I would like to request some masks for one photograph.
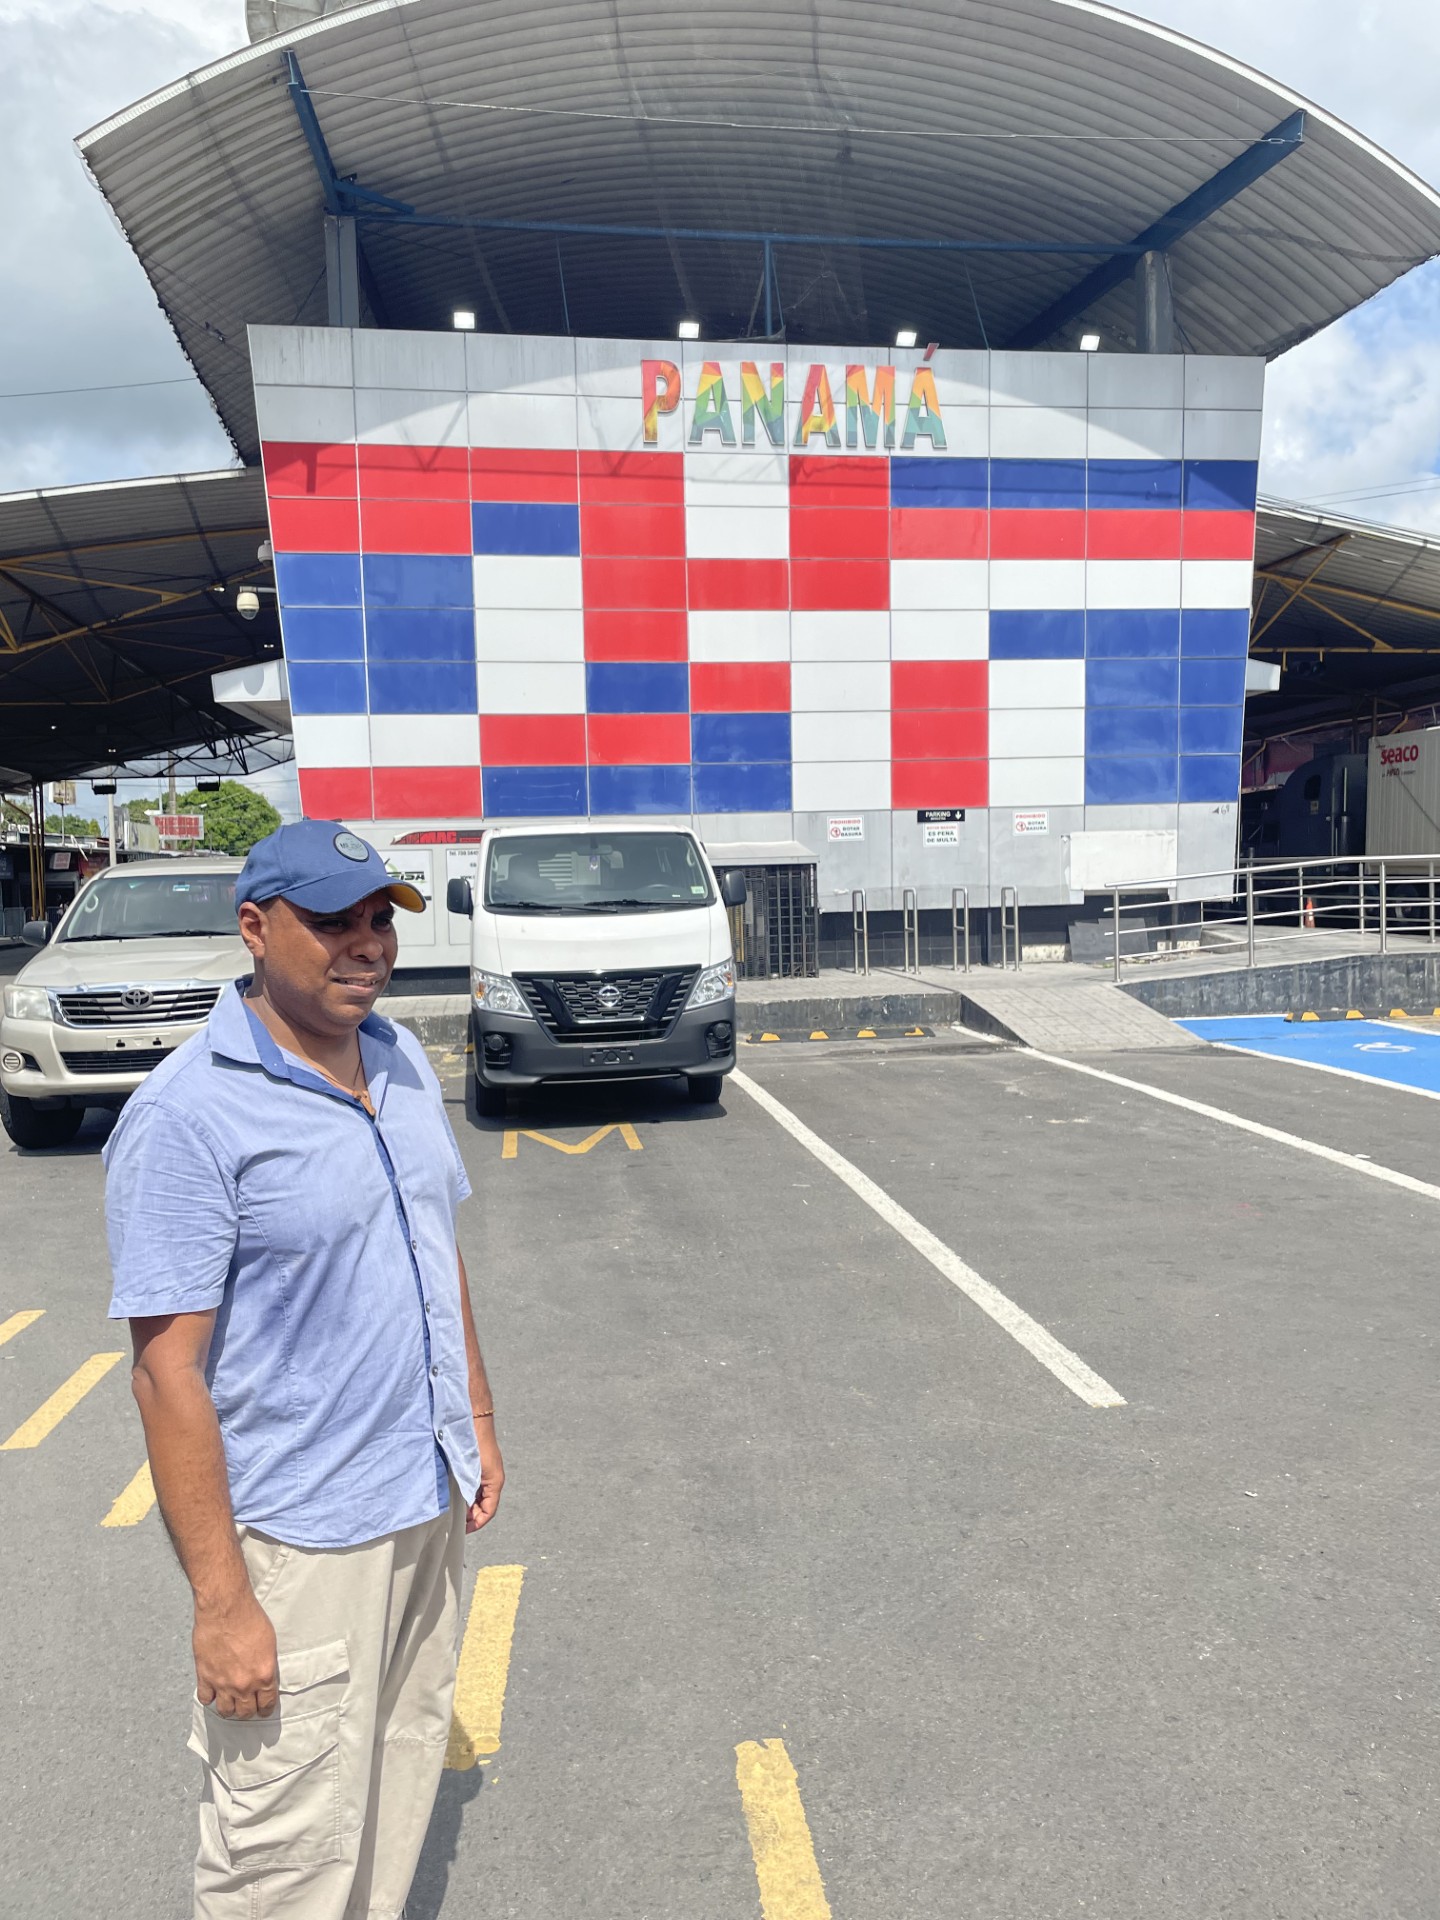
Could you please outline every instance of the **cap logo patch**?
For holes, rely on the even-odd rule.
[[[348,832],[341,832],[335,836],[334,843],[335,848],[343,857],[356,862],[366,862],[370,856],[370,848],[357,836]]]

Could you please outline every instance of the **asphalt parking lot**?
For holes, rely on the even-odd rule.
[[[1435,1175],[1430,1103],[1396,1090],[1221,1051],[1088,1059],[1088,1072],[952,1035],[945,1042],[748,1049],[722,1107],[696,1110],[671,1088],[537,1100],[506,1121],[466,1129],[456,1058],[441,1061],[476,1195],[461,1226],[511,1474],[499,1521],[468,1549],[474,1598],[455,1749],[411,1905],[412,1920],[739,1920],[944,1920],[1432,1918],[1440,1906],[1435,1658]],[[0,1735],[0,1903],[8,1914],[182,1920],[197,1773],[184,1748],[189,1671],[186,1598],[147,1492],[120,1331],[107,1325],[98,1121],[72,1150],[0,1160],[0,1513],[9,1700]]]

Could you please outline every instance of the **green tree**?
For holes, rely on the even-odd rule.
[[[158,796],[153,799],[145,799],[131,800],[124,803],[124,808],[130,820],[137,824],[146,824],[151,813],[162,810],[163,800]]]
[[[82,838],[99,837],[101,830],[98,821],[67,812],[63,817],[57,813],[46,816],[45,829],[47,833],[59,835],[63,833]]]
[[[176,812],[203,812],[205,820],[204,846],[206,850],[236,855],[245,855],[255,843],[281,825],[280,814],[264,797],[236,781],[223,781],[217,791],[202,793],[195,789],[178,797]]]

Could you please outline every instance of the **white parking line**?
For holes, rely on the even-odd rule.
[[[893,1198],[811,1130],[797,1116],[741,1071],[731,1073],[728,1083],[743,1090],[786,1131],[901,1236],[946,1279],[972,1301],[1089,1407],[1104,1409],[1125,1406],[1123,1397],[1022,1309],[972,1269]]]

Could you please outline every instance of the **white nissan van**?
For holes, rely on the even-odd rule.
[[[693,1101],[713,1102],[735,1061],[734,965],[727,907],[745,900],[743,877],[728,877],[723,889],[693,832],[663,824],[619,826],[559,823],[494,829],[482,838],[476,879],[452,878],[447,889],[448,911],[471,917],[471,1056],[467,1076],[467,1109],[489,1117],[503,1112],[508,1091],[553,1082],[683,1075]]]

